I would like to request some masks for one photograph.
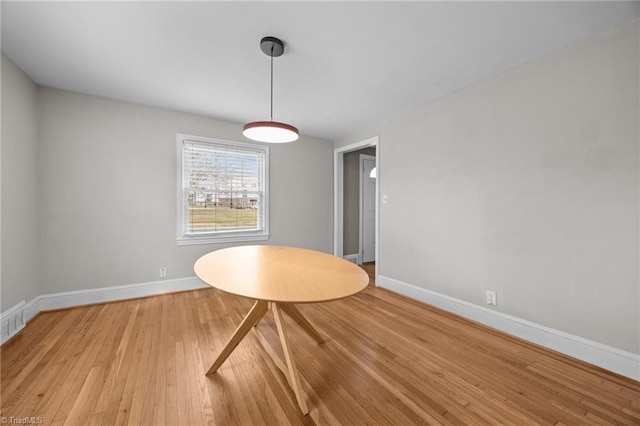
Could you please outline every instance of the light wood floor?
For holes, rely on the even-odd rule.
[[[320,346],[286,318],[298,365],[311,412],[306,418],[300,414],[293,394],[268,352],[280,350],[271,312],[238,347],[216,374],[207,377],[204,373],[250,307],[251,301],[209,289],[43,313],[34,318],[18,336],[1,348],[1,416],[41,416],[46,424],[101,425],[301,424],[508,424],[517,425],[540,424],[640,424],[640,384],[541,348],[379,288],[369,287],[362,293],[348,299],[323,304],[299,306],[301,310],[330,340]]]

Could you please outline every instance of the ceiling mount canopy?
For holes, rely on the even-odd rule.
[[[259,142],[280,143],[292,142],[298,139],[299,133],[297,128],[289,124],[273,121],[273,58],[278,57],[284,54],[284,44],[280,39],[270,36],[261,38],[260,48],[266,55],[270,57],[271,65],[271,86],[270,121],[257,121],[248,123],[243,126],[243,135],[248,138]]]

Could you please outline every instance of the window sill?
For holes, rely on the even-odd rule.
[[[230,235],[216,237],[206,236],[207,237],[202,237],[180,238],[176,239],[176,244],[180,246],[206,244],[229,243],[236,242],[267,241],[271,234],[260,234],[258,235],[244,235],[228,236]]]

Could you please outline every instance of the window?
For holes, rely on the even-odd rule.
[[[264,240],[268,239],[268,162],[269,147],[261,145],[226,141],[188,135],[178,134],[178,212],[177,216],[178,228],[177,241],[179,245],[221,242]]]

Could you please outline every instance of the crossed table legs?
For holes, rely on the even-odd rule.
[[[292,319],[319,344],[326,342],[319,333],[293,304],[287,303],[270,302],[262,300],[257,300],[249,312],[245,317],[206,374],[208,375],[216,372],[235,348],[245,336],[263,317],[271,306],[283,350],[289,376],[289,381],[293,390],[300,408],[305,416],[309,411],[303,396],[302,389],[284,324],[282,314],[282,312],[286,313]]]

